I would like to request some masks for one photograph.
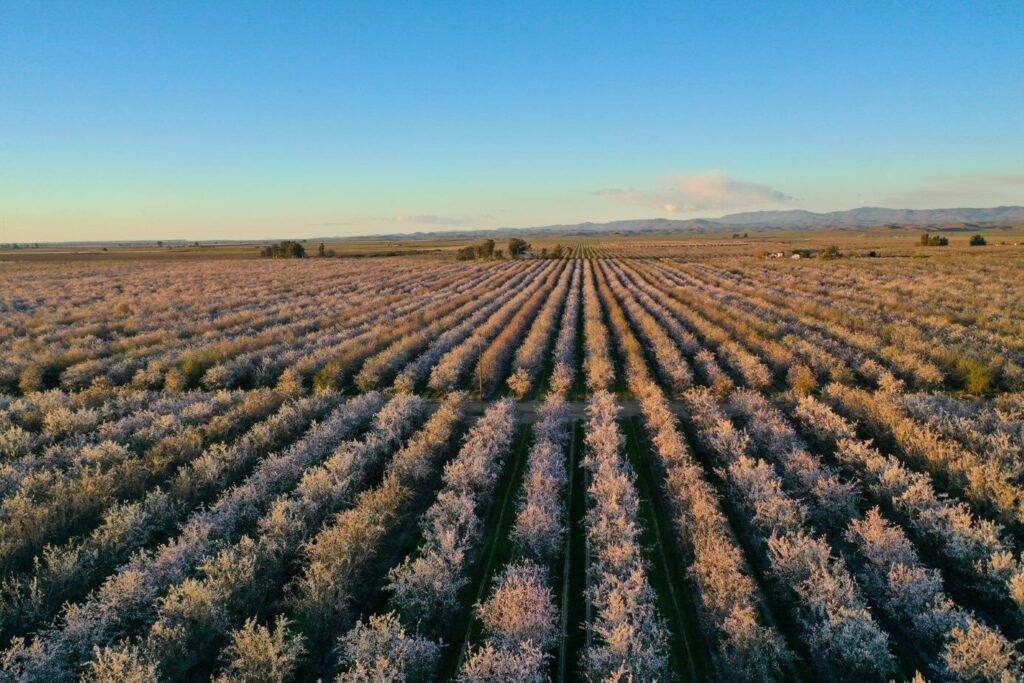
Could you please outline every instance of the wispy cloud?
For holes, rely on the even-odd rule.
[[[969,204],[983,205],[1007,203],[1015,204],[1024,202],[1024,174],[1018,173],[963,173],[935,176],[918,185],[882,198],[881,203],[899,208],[947,208]]]
[[[387,223],[435,225],[448,226],[461,225],[473,222],[470,218],[455,216],[436,215],[430,214],[400,214],[393,216],[373,216],[366,219],[375,222]]]
[[[652,191],[618,188],[604,188],[596,190],[590,194],[608,197],[631,204],[657,207],[668,213],[722,209],[731,209],[754,206],[781,204],[794,200],[790,196],[765,184],[732,178],[719,171],[709,171],[703,173],[674,176],[664,188]]]
[[[433,215],[399,215],[394,218],[395,222],[404,223],[413,223],[435,225],[460,225],[467,222],[465,219],[451,216]]]
[[[350,226],[354,224],[350,221],[323,221],[325,222],[314,223],[310,224],[310,227],[341,227]]]

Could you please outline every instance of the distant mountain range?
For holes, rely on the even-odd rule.
[[[853,229],[877,226],[994,227],[994,225],[1024,222],[1024,206],[1002,206],[989,208],[895,209],[876,207],[863,207],[842,211],[819,213],[804,210],[762,211],[729,214],[715,219],[690,219],[680,220],[663,218],[623,220],[604,223],[585,222],[574,224],[562,224],[524,228],[501,228],[489,230],[454,230],[368,236],[345,239],[383,239],[402,240],[451,237],[462,238],[519,235],[619,233],[718,233],[739,229],[750,230],[811,230],[829,228]]]
[[[841,211],[818,213],[800,210],[737,213],[721,217],[715,223],[743,226],[784,227],[817,227],[840,226],[862,227],[891,224],[912,225],[936,225],[952,223],[1024,222],[1024,206],[1004,206],[989,208],[912,209],[894,209],[874,207],[864,207]]]

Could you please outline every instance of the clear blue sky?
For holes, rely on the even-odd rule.
[[[4,2],[0,7],[0,241],[103,239],[288,237],[543,224],[661,216],[685,218],[764,208],[842,209],[862,205],[929,207],[1024,203],[1024,2],[581,3]]]

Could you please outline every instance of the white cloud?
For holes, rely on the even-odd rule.
[[[641,206],[654,206],[668,213],[687,211],[699,211],[782,204],[792,201],[792,197],[765,184],[734,179],[719,171],[709,171],[703,173],[674,176],[665,187],[655,191],[615,188],[603,188],[590,193],[595,195],[612,197],[620,201]]]

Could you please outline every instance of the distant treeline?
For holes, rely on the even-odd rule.
[[[511,238],[508,242],[508,254],[510,258],[561,258],[565,251],[561,245],[557,245],[552,249],[542,248],[538,254],[534,254],[531,245],[523,239],[517,238]],[[505,259],[504,250],[495,248],[495,240],[487,239],[476,245],[470,245],[459,249],[456,253],[456,259],[462,261],[480,259]]]
[[[307,256],[305,248],[300,242],[292,241],[283,241],[277,244],[267,245],[261,249],[260,255],[265,258],[304,258]],[[317,248],[317,257],[330,257],[335,256],[334,251],[326,249],[325,244],[321,242]]]
[[[949,240],[947,236],[925,233],[920,236],[920,245],[925,246],[949,246]],[[979,234],[974,234],[969,240],[969,246],[986,246],[987,242],[983,236]]]

